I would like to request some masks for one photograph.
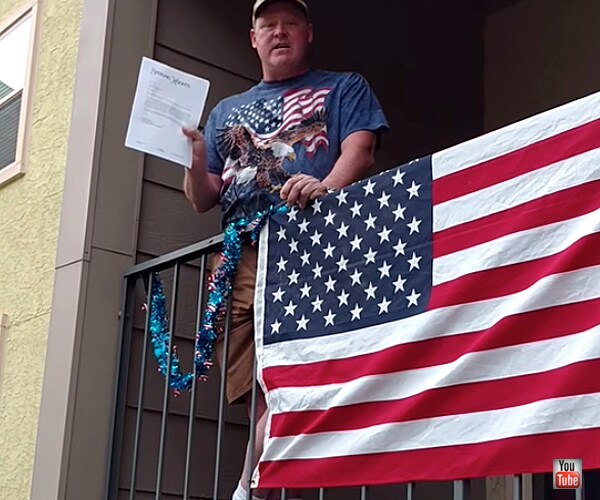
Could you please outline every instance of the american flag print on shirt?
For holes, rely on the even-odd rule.
[[[258,374],[270,411],[263,452],[253,478],[258,487],[308,488],[387,484],[413,481],[444,480],[551,471],[553,457],[581,457],[585,469],[599,468],[600,404],[600,96],[595,94],[358,183],[320,199],[310,207],[274,217],[261,236],[255,305]]]
[[[251,103],[244,104],[233,109],[226,122],[227,127],[242,125],[250,132],[255,134],[258,141],[267,142],[274,140],[281,133],[295,128],[313,117],[326,115],[325,99],[330,92],[330,88],[303,88],[287,91],[277,98],[267,99],[259,99]],[[327,148],[329,144],[326,126],[312,135],[303,139],[303,143],[309,157],[315,154],[319,146]]]

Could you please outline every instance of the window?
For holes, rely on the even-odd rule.
[[[26,140],[27,97],[29,86],[30,72],[32,53],[35,8],[30,7],[27,11],[21,12],[20,16],[14,16],[4,23],[0,23],[0,185],[21,175],[26,170],[23,159]]]

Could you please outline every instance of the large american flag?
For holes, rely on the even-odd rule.
[[[600,468],[600,284],[600,94],[596,94],[355,184],[319,200],[310,207],[275,217],[264,231],[260,245],[256,305],[258,373],[271,412],[262,456],[254,478],[258,487],[332,487],[465,478],[551,471],[553,458],[582,458],[584,468]]]
[[[325,99],[332,89],[328,88],[301,88],[288,91],[276,98],[270,99],[261,99],[233,108],[225,123],[226,127],[241,125],[254,132],[260,140],[267,141],[275,139],[281,132],[289,130],[298,125],[303,121],[319,114],[326,115]],[[308,158],[312,156],[320,145],[325,147],[329,145],[327,131],[325,127],[320,132],[303,140]]]

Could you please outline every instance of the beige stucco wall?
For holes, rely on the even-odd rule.
[[[30,145],[25,157],[27,172],[24,176],[0,188],[0,312],[10,315],[0,368],[0,500],[19,500],[29,498],[42,379],[52,296],[59,215],[62,194],[78,35],[81,0],[40,0],[38,6],[38,21],[37,58],[33,75],[32,111],[30,123]],[[1,0],[0,5],[0,20],[5,19],[25,4],[20,0]]]
[[[485,128],[491,130],[600,90],[600,45],[597,40],[600,29],[600,2],[593,0],[524,0],[489,17],[484,30],[485,76]]]

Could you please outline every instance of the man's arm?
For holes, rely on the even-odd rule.
[[[340,189],[362,178],[374,164],[374,154],[376,142],[376,137],[374,133],[369,131],[358,131],[349,135],[341,144],[341,154],[328,175],[321,181],[309,175],[303,174],[295,175],[285,183],[280,193],[281,199],[286,201],[289,206],[296,204],[305,209],[308,202],[326,194],[329,189]]]
[[[192,140],[193,154],[192,166],[191,169],[186,169],[184,181],[184,193],[196,211],[200,212],[204,212],[214,207],[219,202],[219,196],[222,184],[222,180],[220,176],[209,172],[207,168],[207,159],[205,143],[203,138],[198,130],[184,128],[183,133]]]

